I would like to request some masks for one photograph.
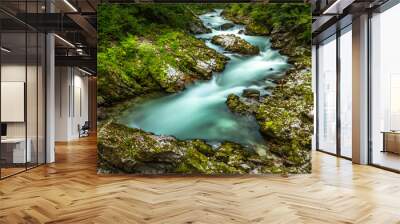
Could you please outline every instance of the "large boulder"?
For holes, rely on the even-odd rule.
[[[108,123],[101,128],[99,132],[98,147],[99,169],[110,171],[111,172],[140,173],[163,173],[173,171],[177,165],[183,158],[184,152],[182,148],[178,147],[178,142],[175,138],[166,136],[159,136],[136,129],[129,128],[123,125],[112,123]]]
[[[100,127],[98,135],[98,169],[99,173],[127,173],[150,174],[177,173],[183,173],[188,174],[192,173],[211,174],[239,174],[248,173],[255,170],[262,173],[262,169],[271,168],[271,158],[265,157],[261,157],[254,151],[249,150],[238,144],[230,142],[224,142],[215,148],[208,144],[202,140],[179,140],[171,136],[161,136],[138,129],[130,128],[120,124],[109,122]],[[258,162],[254,162],[255,157]]]
[[[224,49],[229,51],[246,55],[255,55],[259,53],[259,48],[250,44],[250,43],[233,34],[229,34],[227,35],[217,35],[212,38],[211,42],[214,44],[222,46]]]
[[[212,32],[210,28],[208,28],[199,20],[195,20],[194,22],[190,23],[189,28],[190,32],[194,34],[201,34],[210,33]]]
[[[199,60],[195,61],[195,63],[194,70],[195,70],[197,74],[201,74],[202,77],[199,78],[211,79],[212,77],[213,71],[222,71],[221,66],[223,66],[225,62],[219,62],[213,58],[206,60]]]
[[[246,35],[266,36],[268,36],[270,34],[270,30],[264,25],[259,24],[255,22],[251,21],[246,25],[245,32]]]
[[[234,94],[229,94],[226,101],[226,104],[230,111],[231,111],[236,114],[245,115],[250,115],[254,114],[257,110],[259,103],[257,100],[249,98],[250,99],[243,98],[238,96]]]
[[[235,26],[235,24],[231,23],[225,23],[221,25],[220,28],[222,30],[227,30]]]
[[[244,115],[249,114],[248,111],[247,105],[244,104],[240,99],[240,97],[234,94],[229,94],[227,98],[226,103],[227,106],[230,110],[231,111],[235,113]]]
[[[250,88],[248,89],[244,89],[242,95],[243,97],[250,98],[259,99],[260,95],[260,91],[256,89],[252,89]]]
[[[176,92],[181,90],[185,88],[185,81],[186,75],[181,71],[170,65],[167,65],[165,69],[166,79],[160,79],[159,82],[162,87],[167,91],[165,92]]]
[[[177,58],[177,61],[181,61],[181,68],[186,69],[188,73],[192,73],[191,75],[195,80],[200,79],[212,79],[212,72],[220,72],[224,70],[226,64],[229,59],[228,57],[222,54],[211,48],[207,47],[203,41],[197,42],[197,39],[194,39],[195,43],[187,43],[188,47],[181,50],[180,54],[182,55],[183,61],[179,58]]]

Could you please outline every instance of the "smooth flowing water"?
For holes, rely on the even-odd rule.
[[[206,26],[212,29],[212,33],[196,35],[196,37],[205,41],[208,46],[222,53],[230,58],[223,72],[214,74],[211,80],[197,82],[179,93],[149,100],[142,104],[133,106],[123,113],[119,120],[123,124],[161,135],[172,135],[180,139],[203,139],[209,142],[233,141],[247,146],[263,144],[263,139],[259,132],[257,123],[251,118],[236,115],[230,112],[225,103],[228,95],[232,93],[240,95],[244,89],[249,88],[257,89],[265,94],[266,78],[280,74],[289,67],[285,58],[276,51],[271,49],[269,39],[265,37],[239,34],[239,31],[245,28],[241,25],[236,25],[230,29],[223,31],[218,28],[223,24],[229,22],[221,16],[222,10],[218,10],[199,16]],[[220,47],[211,43],[211,37],[222,34],[233,34],[260,48],[260,54],[253,56],[243,56],[226,52]]]

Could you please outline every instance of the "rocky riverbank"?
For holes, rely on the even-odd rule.
[[[283,169],[290,173],[304,173],[311,172],[311,139],[313,131],[313,96],[311,84],[311,52],[310,45],[298,38],[299,32],[298,27],[288,27],[276,26],[265,23],[258,22],[249,16],[251,13],[247,14],[237,13],[231,8],[223,12],[223,15],[235,22],[239,21],[245,25],[246,32],[251,32],[252,34],[263,35],[268,34],[271,41],[272,47],[279,50],[281,54],[288,56],[288,61],[294,66],[285,73],[282,79],[274,80],[274,88],[265,87],[271,94],[257,98],[249,97],[244,94],[240,96],[231,94],[228,98],[226,103],[229,109],[233,112],[241,115],[254,116],[257,120],[260,127],[260,131],[266,140],[269,151],[283,160]],[[303,33],[307,33],[307,30],[302,30]]]
[[[231,111],[240,115],[251,116],[255,117],[260,127],[260,131],[266,140],[268,151],[275,155],[283,161],[283,169],[290,173],[304,173],[311,172],[311,157],[310,153],[311,149],[311,138],[313,131],[313,117],[312,110],[313,96],[311,86],[311,72],[308,68],[300,70],[292,69],[287,72],[284,78],[280,80],[275,88],[271,91],[271,95],[262,96],[259,99],[231,94],[227,100],[227,106]]]
[[[261,157],[253,151],[245,148],[238,144],[230,142],[226,142],[213,146],[206,143],[202,140],[178,140],[171,136],[163,136],[157,135],[137,129],[127,127],[123,125],[110,122],[101,127],[98,134],[103,137],[98,139],[99,172],[104,173],[119,173],[158,174],[172,173],[193,174],[241,174],[248,173],[252,174],[269,173],[282,173],[281,169],[283,161],[271,154],[266,155]]]

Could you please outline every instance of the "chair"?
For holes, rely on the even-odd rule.
[[[81,128],[79,124],[78,126],[79,136],[79,138],[84,137],[85,137],[89,136],[89,132],[90,126],[89,121],[85,121],[85,122],[82,126]]]

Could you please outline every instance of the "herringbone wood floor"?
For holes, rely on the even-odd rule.
[[[366,166],[353,165],[348,161],[317,152],[313,153],[313,174],[307,175],[284,177],[279,176],[241,177],[148,177],[122,176],[100,176],[96,174],[96,150],[95,137],[67,144],[57,144],[57,163],[43,166],[19,175],[0,181],[0,223],[169,223],[173,224],[180,223],[312,223],[369,223],[373,224],[400,223],[400,175]]]

